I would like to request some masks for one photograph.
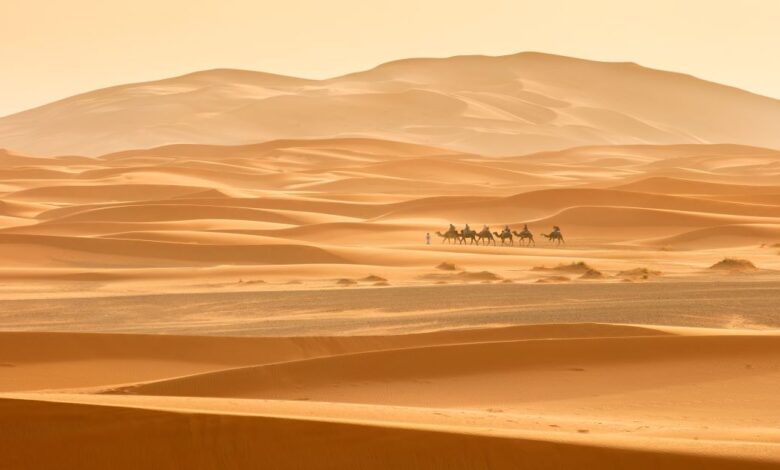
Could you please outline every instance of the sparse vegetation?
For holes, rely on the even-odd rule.
[[[384,278],[376,275],[372,274],[360,280],[367,282],[377,282],[375,283],[381,282],[385,282],[388,280]]]
[[[604,277],[603,273],[597,270],[593,269],[589,269],[584,273],[580,276],[580,279],[603,279]]]
[[[336,281],[336,284],[343,286],[345,286],[354,285],[358,282],[352,279],[343,278]]]
[[[541,278],[536,281],[536,283],[551,283],[566,282],[570,281],[570,278],[565,276],[548,276],[550,277]]]
[[[437,269],[448,271],[454,271],[459,269],[455,264],[448,262],[443,262],[436,266],[436,270]]]
[[[660,271],[650,270],[644,267],[640,267],[629,270],[619,271],[616,276],[626,278],[630,280],[643,279],[648,279],[652,277],[659,276],[662,274]]]
[[[474,272],[469,272],[465,271],[457,274],[459,278],[474,281],[498,281],[504,279],[494,273],[488,271]]]
[[[715,264],[710,267],[710,269],[717,270],[735,271],[744,272],[755,271],[759,269],[750,261],[745,259],[729,258],[724,258],[724,259]]]
[[[531,270],[535,271],[552,271],[569,273],[576,274],[584,274],[590,271],[598,271],[586,263],[582,261],[574,262],[568,264],[559,264],[558,266],[550,268],[543,266],[535,267]]]

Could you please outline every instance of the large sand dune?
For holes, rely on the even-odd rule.
[[[340,136],[359,136],[419,143],[477,153],[507,155],[588,145],[629,144],[730,143],[780,147],[774,123],[780,121],[780,101],[680,74],[648,69],[632,63],[604,63],[537,53],[522,53],[500,57],[462,56],[443,59],[413,59],[386,63],[373,69],[326,80],[311,80],[238,70],[212,70],[151,82],[122,85],[79,95],[0,119],[0,146],[34,154],[96,154],[170,144],[244,144],[277,139],[306,139]]]

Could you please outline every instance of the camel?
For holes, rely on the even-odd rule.
[[[490,228],[485,228],[476,235],[480,242],[484,241],[484,244],[488,244],[491,242],[495,245],[496,245],[496,241],[493,235],[489,229]]]
[[[564,238],[560,231],[554,231],[549,234],[541,234],[545,237],[551,242],[557,242],[557,245],[560,245],[561,243],[565,244]]]
[[[506,243],[508,238],[508,243],[513,246],[513,238],[512,233],[508,230],[503,230],[501,233],[495,232],[492,233],[498,238],[501,239],[502,245]]]
[[[443,234],[437,230],[436,234],[443,239],[442,242],[443,244],[445,241],[451,244],[453,240],[456,241],[460,241],[460,236],[458,232],[456,231],[447,231],[447,232]]]
[[[521,232],[513,231],[514,235],[518,237],[519,239],[518,243],[523,246],[523,240],[528,240],[528,243],[529,247],[532,243],[535,247],[535,241],[533,235],[529,230],[525,229]]]
[[[461,243],[465,243],[467,239],[470,240],[470,244],[478,244],[477,236],[477,232],[474,230],[468,229],[462,229],[459,234]]]

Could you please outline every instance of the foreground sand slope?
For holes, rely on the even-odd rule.
[[[426,468],[739,468],[773,468],[780,464],[779,403],[773,386],[780,378],[780,336],[771,333],[597,324],[572,324],[443,331],[423,334],[362,337],[247,338],[31,333],[4,334],[0,360],[4,361],[2,384],[47,385],[29,378],[43,373],[30,367],[38,364],[54,369],[65,361],[81,361],[80,376],[72,375],[69,390],[60,391],[62,376],[47,374],[49,391],[0,394],[0,446],[6,462],[18,469],[57,468],[250,468],[264,464],[277,468],[397,468],[400,464]],[[143,379],[158,362],[168,378],[116,387],[115,380]],[[126,369],[124,376],[105,373],[103,360]],[[192,363],[213,371],[193,375]],[[89,459],[78,450],[89,439]],[[90,386],[73,393],[72,385]],[[232,368],[238,364],[267,364]]]
[[[512,469],[523,468],[546,469],[590,468],[677,469],[776,469],[777,461],[771,458],[735,456],[717,449],[720,443],[686,449],[640,449],[584,443],[506,436],[501,434],[448,428],[406,427],[373,423],[333,422],[314,419],[279,418],[244,414],[210,413],[201,409],[170,411],[129,407],[77,405],[35,401],[0,399],[2,425],[13,427],[16,431],[3,439],[0,447],[8,464],[17,469],[61,468],[76,469],[192,468],[196,469],[253,468],[259,465],[282,469],[340,469],[344,468],[391,469],[407,466],[436,469],[471,468]],[[89,458],[79,451],[86,437],[90,443]]]
[[[123,85],[79,95],[0,119],[0,146],[29,153],[97,155],[108,152],[186,142],[201,144],[241,144],[282,138],[305,139],[339,136],[361,136],[419,143],[478,153],[505,155],[586,145],[627,144],[719,143],[726,142],[774,147],[780,146],[774,123],[780,121],[780,101],[684,75],[645,68],[633,63],[604,63],[537,53],[523,53],[499,57],[461,56],[442,59],[411,59],[387,63],[373,69],[327,80],[310,80],[239,70],[210,70],[152,82]]]
[[[665,333],[635,326],[587,324],[563,325],[530,325],[479,330],[459,330],[387,336],[251,337],[210,337],[167,335],[11,332],[0,332],[0,392],[58,388],[72,388],[133,382],[241,366],[273,363],[362,352],[444,344],[556,337],[579,337],[583,335],[598,337],[628,334],[660,335]]]

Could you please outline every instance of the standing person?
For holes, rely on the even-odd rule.
[[[427,233],[426,234],[426,244],[429,245],[431,244],[431,236],[429,232]]]

